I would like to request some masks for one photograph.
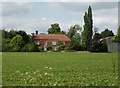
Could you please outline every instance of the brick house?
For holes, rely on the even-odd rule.
[[[39,33],[36,34],[34,40],[35,38],[35,41],[39,47],[44,47],[44,51],[47,51],[47,47],[52,47],[52,49],[56,51],[57,49],[57,43],[59,42],[63,42],[64,46],[67,47],[70,40],[66,35],[62,34],[37,34]]]

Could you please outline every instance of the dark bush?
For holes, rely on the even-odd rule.
[[[36,43],[32,42],[33,43],[28,43],[30,44],[24,45],[26,46],[22,48],[22,51],[27,52],[38,52],[39,50],[39,49]]]

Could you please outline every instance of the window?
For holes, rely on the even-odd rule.
[[[45,41],[45,45],[47,46],[47,41]]]
[[[52,45],[56,45],[56,41],[52,41]]]

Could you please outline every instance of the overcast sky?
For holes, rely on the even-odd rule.
[[[55,23],[59,23],[60,26],[62,30],[67,31],[70,26],[76,24],[81,25],[79,26],[83,27],[84,21],[83,19],[85,11],[88,9],[89,5],[92,7],[93,15],[93,19],[94,27],[98,27],[100,32],[107,28],[113,31],[115,34],[118,26],[118,3],[116,2],[67,2],[69,1],[65,2],[9,2],[4,0],[4,1],[2,4],[2,27],[0,28],[4,28],[8,30],[12,29],[20,29],[24,30],[28,33],[32,33],[38,30],[39,32],[46,33],[51,24]]]

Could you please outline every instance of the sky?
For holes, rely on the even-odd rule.
[[[84,20],[83,20],[85,12],[87,11],[89,6],[93,7],[92,8],[93,16],[93,28],[98,26],[99,32],[104,31],[106,27],[107,28],[115,33],[116,33],[118,26],[118,4],[117,0],[115,1],[117,2],[95,2],[95,0],[91,1],[93,2],[87,2],[90,0],[88,0],[85,2],[80,2],[76,1],[72,2],[68,0],[65,0],[61,2],[57,2],[49,0],[50,1],[43,2],[39,2],[35,0],[34,2],[27,1],[25,2],[21,1],[9,0],[3,0],[2,5],[2,14],[0,17],[1,20],[2,18],[2,25],[0,28],[1,29],[5,28],[5,29],[9,30],[11,29],[20,30],[24,30],[28,33],[30,34],[36,31],[37,29],[39,32],[40,33],[47,33],[48,28],[50,28],[51,24],[58,23],[61,29],[61,30],[68,31],[69,27],[76,24],[79,24],[82,28],[84,24]]]

